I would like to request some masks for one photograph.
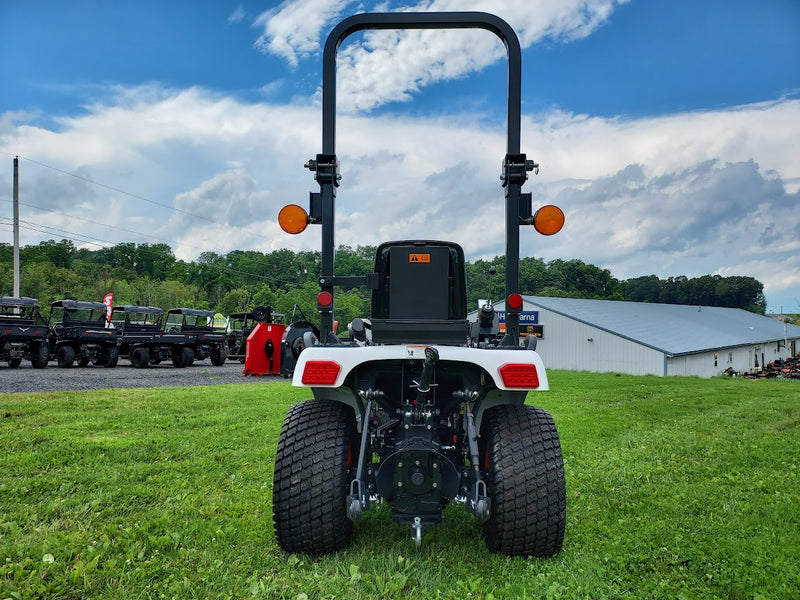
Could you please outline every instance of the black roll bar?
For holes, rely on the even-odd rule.
[[[334,275],[334,201],[341,177],[335,147],[336,125],[336,54],[343,40],[355,32],[366,30],[409,29],[482,29],[492,32],[501,39],[507,49],[508,65],[507,131],[506,155],[503,161],[502,185],[505,189],[506,207],[506,298],[519,290],[519,228],[524,210],[521,206],[521,187],[527,179],[527,173],[536,166],[520,152],[521,88],[521,54],[519,40],[515,32],[507,22],[492,14],[480,12],[444,12],[410,13],[367,13],[355,15],[341,21],[328,35],[323,52],[322,121],[322,153],[307,163],[306,167],[313,171],[320,186],[320,193],[311,195],[313,222],[322,223],[322,237],[320,287],[333,296],[337,279]],[[519,338],[519,314],[506,306],[506,344],[516,346]],[[333,309],[320,307],[320,341],[325,345],[333,331]]]

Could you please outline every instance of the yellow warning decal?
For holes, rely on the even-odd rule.
[[[411,253],[409,256],[409,263],[431,263],[431,254]]]

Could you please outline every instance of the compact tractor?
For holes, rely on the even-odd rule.
[[[559,436],[550,413],[525,403],[529,392],[548,390],[547,374],[532,337],[521,345],[519,319],[523,303],[518,291],[519,227],[530,224],[547,236],[560,231],[565,217],[559,208],[545,205],[533,213],[531,196],[520,189],[537,165],[520,152],[520,48],[517,36],[506,22],[485,12],[360,14],[341,21],[328,36],[323,55],[323,151],[307,163],[321,189],[310,195],[310,210],[292,204],[281,209],[278,220],[287,233],[300,233],[310,224],[320,224],[322,237],[318,335],[307,331],[293,374],[293,385],[309,387],[313,398],[290,407],[281,429],[274,470],[273,524],[278,544],[289,553],[323,554],[345,549],[351,542],[354,521],[376,504],[388,503],[395,522],[410,526],[413,541],[420,546],[424,528],[441,522],[445,505],[459,502],[481,522],[489,550],[510,555],[547,557],[556,554],[562,548],[566,519],[566,488]],[[474,323],[468,320],[464,251],[457,243],[416,239],[383,243],[377,248],[374,272],[357,277],[334,274],[334,202],[341,177],[335,149],[336,51],[343,40],[354,32],[371,29],[460,29],[480,28],[498,35],[508,50],[508,102],[507,147],[501,179],[505,197],[506,261],[505,331],[500,331],[492,305],[482,306]],[[338,337],[334,327],[335,287],[361,285],[371,290],[371,315],[351,321],[347,341]]]

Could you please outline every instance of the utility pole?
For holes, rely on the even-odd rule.
[[[14,244],[13,253],[13,267],[14,271],[13,278],[13,296],[20,297],[20,270],[19,247],[20,242],[19,237],[19,159],[16,155],[13,161],[13,240]]]

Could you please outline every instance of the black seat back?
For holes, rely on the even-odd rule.
[[[463,249],[457,244],[449,242],[427,241],[398,241],[383,243],[376,251],[375,271],[378,277],[378,287],[372,291],[372,333],[374,342],[395,343],[463,343],[466,338],[466,279]]]

